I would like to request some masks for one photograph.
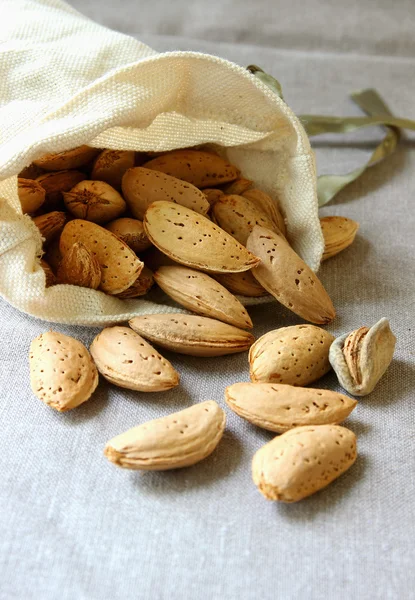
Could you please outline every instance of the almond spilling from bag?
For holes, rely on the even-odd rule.
[[[240,173],[238,169],[220,157],[212,153],[194,150],[177,150],[153,159],[143,165],[147,168],[162,172],[188,182],[199,188],[208,188],[230,182],[238,178]]]
[[[101,150],[84,145],[73,149],[52,154],[47,154],[33,161],[34,164],[48,171],[59,171],[65,169],[76,169],[87,164],[96,157],[96,156]]]
[[[133,151],[111,150],[107,149],[99,154],[94,163],[91,175],[91,179],[96,180],[103,181],[107,183],[118,190],[121,188],[121,184],[122,178],[127,170],[135,166],[135,152]]]
[[[140,470],[163,470],[180,468],[195,464],[207,457],[214,451],[221,439],[224,431],[226,419],[225,413],[215,401],[206,401],[170,415],[147,422],[115,437],[107,443],[104,453],[107,458],[116,465],[124,468]]]
[[[225,388],[225,400],[229,407],[237,414],[255,425],[274,432],[282,433],[297,426],[331,424],[338,424],[347,418],[357,404],[357,401],[339,393],[330,390],[296,387],[289,385],[266,383],[238,383]]]
[[[140,274],[144,264],[125,243],[110,232],[96,224],[85,220],[75,219],[66,224],[60,239],[60,249],[63,256],[77,242],[81,242],[96,258],[100,266],[102,274],[100,289],[109,294],[119,294],[131,286]]]
[[[363,327],[337,338],[330,347],[329,359],[343,388],[353,395],[358,396],[363,396],[372,392],[392,361],[396,342],[396,338],[390,328],[387,318],[383,318],[370,328]]]
[[[23,214],[30,214],[34,213],[42,206],[45,201],[45,190],[38,182],[30,179],[18,178],[18,194]]]
[[[145,213],[147,209],[153,202],[160,201],[164,201],[175,202],[201,214],[206,214],[210,206],[204,194],[194,186],[169,175],[145,168],[141,167],[137,167],[128,170],[123,177],[122,182],[122,191],[132,215],[138,219],[143,219]]]
[[[63,193],[69,191],[77,184],[85,179],[85,174],[79,171],[73,170],[63,170],[54,172],[46,173],[38,177],[36,180],[45,190],[45,208],[49,209],[59,208],[63,207]]]
[[[164,348],[183,354],[208,357],[225,355],[245,351],[250,347],[254,340],[252,334],[227,324],[205,317],[172,313],[133,317],[128,324],[138,333],[150,341]]]
[[[156,281],[160,288],[174,300],[186,308],[196,313],[222,321],[241,328],[252,328],[252,322],[246,310],[237,298],[211,277],[206,274],[181,266],[166,266],[160,268],[154,275]]]
[[[356,437],[353,432],[343,427],[334,425],[317,425],[300,427],[290,430],[274,439],[255,453],[252,463],[252,469],[253,481],[266,499],[275,501],[294,502],[301,500],[324,488],[350,468],[357,458]]]
[[[229,273],[215,274],[213,277],[227,289],[235,294],[236,294],[248,297],[262,297],[268,295],[268,293],[258,282],[253,276],[251,270],[239,273]]]
[[[153,392],[167,390],[179,385],[179,375],[168,361],[164,358],[149,344],[143,338],[128,327],[115,326],[106,328],[95,337],[90,348],[91,354],[100,373],[110,382],[120,387],[145,392]]]
[[[246,245],[247,240],[255,225],[259,225],[268,229],[274,229],[273,223],[264,212],[248,199],[237,195],[222,195],[212,207],[212,215],[216,223],[224,230],[238,240],[241,244]]]
[[[101,270],[100,265],[97,259],[89,249],[81,242],[76,242],[66,251],[61,261],[57,271],[57,278],[60,284],[69,284],[94,289],[98,289],[101,282]]]
[[[258,264],[259,259],[251,253],[231,236],[207,219],[191,210],[170,202],[156,202],[149,207],[144,217],[144,227],[150,241],[171,258],[180,263],[194,268],[218,273],[225,272],[236,272],[245,271]]]
[[[121,293],[116,295],[119,299],[130,299],[139,297],[147,294],[153,285],[154,281],[153,273],[144,264],[144,266],[139,276],[131,286]]]
[[[75,339],[60,333],[51,331],[42,334],[32,341],[29,356],[31,386],[34,394],[45,403],[55,409],[62,412],[72,409],[88,400],[98,385],[98,373],[94,363],[88,351],[82,343]]]
[[[242,195],[253,202],[266,213],[273,223],[273,229],[281,232],[286,238],[286,228],[285,221],[277,202],[264,192],[258,189],[250,189],[242,193]]]
[[[323,261],[337,254],[352,244],[359,228],[359,223],[345,217],[335,216],[329,216],[327,217],[320,218],[320,222],[324,239],[325,245],[324,251],[322,259]]]
[[[253,270],[253,274],[260,284],[282,304],[305,320],[318,324],[327,324],[335,318],[335,311],[330,298],[317,276],[308,266],[294,251],[282,235],[259,226],[255,226],[248,239],[247,247],[250,251],[261,259],[261,263]]]
[[[47,244],[55,238],[63,231],[66,221],[66,215],[64,212],[54,211],[33,218],[33,221],[39,230],[41,235],[45,240],[44,244]]]
[[[118,217],[126,211],[126,203],[120,194],[110,185],[102,181],[96,181],[84,180],[73,187],[70,191],[63,194],[65,204],[67,208],[72,214],[78,218],[94,222],[100,224],[106,223]]]
[[[137,254],[151,247],[151,243],[146,235],[142,221],[135,219],[124,217],[110,222],[104,227],[121,239]]]
[[[279,383],[298,386],[305,386],[315,381],[327,373],[331,368],[329,360],[329,350],[334,338],[330,333],[318,327],[311,325],[297,325],[270,331],[258,339],[252,346],[249,353],[250,375],[252,382],[273,383]]]

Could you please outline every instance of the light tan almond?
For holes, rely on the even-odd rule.
[[[237,168],[218,156],[209,152],[193,150],[177,150],[153,159],[143,165],[147,168],[162,172],[188,182],[199,188],[204,188],[215,187],[222,184],[233,181],[239,177],[240,172]]]
[[[322,260],[325,260],[337,254],[352,244],[359,228],[359,223],[345,217],[335,216],[329,216],[327,217],[320,218],[320,222],[324,238],[325,246]]]
[[[47,288],[52,286],[56,284],[57,282],[56,278],[49,264],[43,259],[42,258],[40,262],[43,270],[45,274],[45,287]]]
[[[186,308],[198,314],[216,319],[243,329],[253,327],[252,322],[246,310],[236,297],[211,277],[206,274],[179,265],[160,267],[153,276],[160,288],[174,300]]]
[[[242,195],[246,198],[252,201],[265,212],[274,224],[273,228],[279,231],[286,237],[287,234],[285,221],[280,208],[276,200],[274,200],[266,193],[258,189],[251,189],[244,192]]]
[[[141,220],[123,217],[110,222],[105,226],[108,230],[121,239],[137,254],[144,251],[152,246],[144,230],[144,226]]]
[[[66,215],[64,212],[54,211],[33,218],[33,221],[38,228],[42,236],[45,240],[44,244],[47,244],[55,238],[63,231],[66,221]]]
[[[316,326],[305,324],[277,329],[269,332],[258,339],[252,346],[249,353],[250,373],[251,381],[257,383],[277,383],[301,386],[309,385],[327,373],[331,368],[329,360],[329,350],[334,338],[330,333]]]
[[[44,169],[41,168],[37,166],[33,163],[32,163],[26,167],[18,174],[18,178],[28,179],[33,180],[37,179],[39,176],[45,173]]]
[[[247,249],[260,258],[261,262],[252,272],[254,276],[265,289],[270,293],[282,304],[296,314],[310,322],[318,324],[326,324],[333,320],[336,313],[330,298],[317,276],[308,266],[294,251],[282,235],[259,226],[255,226],[247,241]]]
[[[101,181],[95,181],[85,180],[80,182],[76,185],[68,192],[63,193],[64,201],[67,208],[75,217],[99,224],[104,224],[118,217],[126,211],[126,204],[123,198],[115,189],[105,182]]]
[[[75,242],[82,242],[86,247],[96,258],[101,268],[102,275],[100,289],[109,294],[119,294],[131,286],[140,274],[144,264],[124,242],[102,227],[94,223],[85,220],[75,219],[66,224],[61,236],[59,247],[63,256]]]
[[[153,273],[144,264],[144,266],[139,276],[136,280],[131,286],[121,293],[117,295],[118,298],[125,299],[129,299],[139,297],[147,294],[153,285],[154,281]]]
[[[133,216],[138,219],[143,219],[145,213],[148,207],[155,202],[162,201],[167,201],[177,203],[186,207],[200,214],[206,214],[210,206],[203,192],[202,192],[194,186],[169,175],[145,168],[141,167],[136,167],[127,171],[123,177],[122,182],[122,189],[124,197]]]
[[[196,356],[218,356],[245,351],[250,347],[254,340],[252,334],[228,324],[205,317],[193,315],[170,313],[134,317],[129,322],[130,326],[138,333],[155,344],[178,353]]]
[[[226,273],[214,275],[215,279],[230,291],[236,294],[248,297],[262,297],[268,295],[268,293],[258,282],[252,275],[251,271],[246,271],[241,273]]]
[[[252,473],[254,482],[266,499],[287,502],[294,502],[303,499],[324,488],[351,467],[357,458],[356,443],[356,437],[353,432],[343,427],[335,425],[317,425],[294,428],[275,438],[259,450],[254,456],[252,463]]]
[[[145,423],[117,436],[108,442],[105,448],[104,453],[107,458],[118,466],[125,468],[141,470],[163,470],[180,468],[195,464],[210,455],[217,446],[222,437],[226,421],[226,416],[224,412],[215,401],[206,401],[170,415]]]
[[[252,423],[262,428],[279,433],[284,432],[295,427],[309,425],[336,424],[340,423],[347,418],[357,404],[355,400],[331,390],[296,387],[289,385],[266,383],[238,383],[225,388],[225,400],[229,407],[237,414]]]
[[[241,195],[252,187],[253,181],[243,178],[239,178],[231,183],[224,186],[223,191],[228,195]]]
[[[44,189],[46,194],[44,207],[48,209],[63,207],[63,193],[69,191],[77,184],[85,179],[85,174],[79,171],[73,170],[66,170],[47,173],[38,177],[36,180]]]
[[[213,188],[207,188],[202,190],[210,206],[213,206],[216,201],[222,196],[225,194],[222,190]]]
[[[364,396],[371,393],[391,363],[395,349],[396,339],[390,328],[389,321],[383,318],[370,328],[362,327],[348,334],[341,336],[334,341],[330,348],[329,359],[343,388],[355,396]]]
[[[238,195],[222,195],[212,207],[212,215],[219,226],[242,244],[246,246],[247,240],[255,225],[260,225],[269,229],[274,229],[273,223],[264,212],[248,199]]]
[[[57,271],[57,278],[60,284],[69,284],[94,289],[98,289],[101,282],[101,268],[97,259],[89,249],[81,242],[77,242],[67,249],[63,257]]]
[[[144,227],[150,241],[164,253],[177,262],[194,268],[218,273],[223,272],[237,272],[249,270],[253,266],[258,264],[259,259],[248,251],[234,238],[204,217],[189,209],[170,202],[156,202],[150,206],[145,215],[144,222]]]
[[[32,341],[29,355],[31,388],[36,396],[45,403],[55,409],[62,412],[76,407],[89,399],[98,384],[98,373],[94,363],[88,351],[82,343],[75,339],[60,333],[50,331],[42,334]]]
[[[53,154],[45,154],[40,158],[33,161],[35,165],[49,171],[59,171],[65,169],[76,169],[87,164],[96,157],[96,156],[101,150],[84,145],[73,149]]]
[[[45,201],[45,190],[37,181],[29,179],[18,178],[18,194],[23,214],[30,214],[34,213],[42,206]]]
[[[107,183],[118,190],[121,188],[121,184],[122,178],[126,171],[135,166],[135,152],[133,151],[112,150],[106,149],[99,154],[95,160],[91,174],[91,179],[96,180],[103,181]]]
[[[116,326],[103,329],[94,339],[90,348],[91,354],[100,373],[110,382],[120,387],[145,392],[153,392],[167,390],[179,385],[179,375],[168,361],[164,358],[149,344],[143,338],[128,327]]]

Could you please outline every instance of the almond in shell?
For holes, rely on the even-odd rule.
[[[126,211],[126,203],[120,194],[111,186],[105,182],[101,181],[84,180],[75,185],[70,191],[63,194],[65,204],[67,208],[75,217],[100,224],[106,223],[118,217]]]
[[[323,389],[296,387],[289,385],[266,383],[238,383],[225,388],[225,400],[229,407],[237,414],[255,425],[274,432],[282,433],[297,426],[331,424],[338,424],[347,418],[357,404],[355,400],[336,392]]]
[[[121,293],[117,295],[118,298],[125,299],[130,299],[142,296],[148,293],[154,283],[153,273],[144,264],[144,266],[139,276],[136,280],[131,286]]]
[[[219,320],[241,328],[252,328],[252,322],[246,310],[237,298],[211,277],[207,274],[177,265],[160,267],[154,276],[159,287],[174,300],[186,308],[198,314]]]
[[[43,243],[47,244],[55,238],[63,231],[66,221],[66,213],[57,211],[53,211],[33,218],[33,221],[38,228],[40,232],[42,237],[46,241]]]
[[[235,239],[209,220],[189,209],[170,202],[156,202],[149,207],[144,217],[144,227],[150,241],[164,253],[177,262],[193,268],[219,273],[224,272],[238,272],[245,271],[258,264],[259,259],[251,253]]]
[[[324,251],[322,259],[323,261],[337,254],[352,244],[359,228],[359,223],[345,217],[335,216],[328,216],[326,217],[320,218],[320,222],[324,239],[325,245]]]
[[[304,324],[277,329],[269,332],[258,339],[252,346],[249,353],[250,373],[251,381],[255,383],[278,383],[299,386],[305,386],[315,381],[327,373],[331,368],[329,360],[329,350],[334,338],[330,333],[316,326]]]
[[[101,282],[101,268],[97,259],[89,249],[81,242],[76,242],[65,252],[58,268],[57,273],[57,278],[60,284],[69,284],[94,289],[98,289]]]
[[[123,177],[122,182],[122,189],[124,197],[133,216],[138,219],[143,219],[145,213],[148,207],[153,203],[157,201],[165,201],[174,202],[184,206],[200,214],[206,214],[210,206],[203,192],[202,192],[194,186],[169,175],[145,168],[141,167],[135,167],[127,171]]]
[[[18,178],[18,194],[23,214],[31,214],[36,212],[43,204],[45,200],[45,190],[37,181],[30,179]]]
[[[253,481],[266,499],[275,501],[294,502],[303,499],[324,488],[337,478],[353,465],[357,457],[356,444],[356,436],[352,431],[337,425],[317,425],[299,427],[290,430],[277,437],[257,451],[252,462],[252,469]]]
[[[54,208],[59,208],[63,203],[63,193],[69,191],[77,184],[85,179],[85,174],[79,171],[73,170],[63,170],[54,172],[46,173],[38,177],[36,180],[45,190],[45,208],[49,209]]]
[[[137,254],[151,247],[151,243],[146,235],[142,221],[135,219],[124,217],[110,222],[105,226],[108,230],[121,239]]]
[[[242,178],[238,178],[238,179],[229,184],[225,185],[223,189],[226,195],[241,195],[252,187],[253,181],[246,179]]]
[[[248,297],[262,297],[268,295],[268,293],[258,282],[253,276],[251,270],[239,273],[223,273],[214,275],[215,279],[230,291],[236,294]]]
[[[236,167],[220,157],[209,152],[193,150],[177,150],[153,159],[144,165],[147,169],[151,169],[162,172],[188,182],[199,188],[208,188],[213,187],[233,181],[239,177],[240,172]]]
[[[32,341],[29,354],[30,372],[30,380],[33,393],[46,404],[61,412],[69,410],[78,406],[89,399],[98,384],[98,373],[90,354],[82,343],[73,338],[57,332],[50,331],[42,334]]]
[[[90,348],[91,354],[100,373],[110,382],[120,387],[145,392],[153,392],[167,390],[179,385],[179,376],[170,363],[164,358],[149,344],[143,338],[128,327],[116,326],[103,329],[94,339]]]
[[[225,428],[226,417],[224,412],[215,401],[206,401],[170,415],[145,423],[117,436],[108,442],[105,448],[104,453],[109,460],[120,467],[141,470],[163,470],[180,468],[192,465],[202,460],[211,454],[217,446],[221,439]]]
[[[247,241],[247,247],[250,251],[261,259],[261,263],[252,271],[254,276],[264,288],[282,304],[302,318],[317,324],[327,324],[335,318],[335,311],[329,295],[316,275],[300,257],[294,251],[282,235],[260,226],[255,226]]]
[[[100,266],[102,275],[100,289],[109,294],[119,294],[131,286],[140,274],[144,264],[125,243],[110,232],[97,224],[84,220],[74,219],[65,226],[60,239],[60,249],[63,256],[76,242],[81,242],[96,258]]]
[[[255,188],[244,191],[242,195],[256,204],[262,211],[266,213],[273,223],[274,227],[272,229],[279,231],[286,237],[286,228],[285,221],[278,204],[272,197],[260,190]]]
[[[234,237],[242,244],[246,245],[247,240],[255,225],[259,225],[272,230],[274,228],[273,224],[266,214],[252,202],[248,199],[238,195],[222,195],[212,207],[212,215],[215,221],[221,228]]]
[[[134,166],[135,162],[135,152],[133,151],[114,150],[106,149],[99,154],[94,163],[91,175],[91,179],[96,180],[103,181],[107,183],[118,190],[121,188],[121,184],[122,178],[126,171]]]
[[[254,340],[252,334],[228,324],[223,323],[210,318],[193,315],[170,313],[134,317],[128,322],[132,329],[153,343],[167,349],[178,353],[196,356],[220,356],[245,351],[250,347]]]
[[[40,158],[33,161],[35,165],[49,171],[59,171],[65,169],[76,169],[89,163],[100,151],[100,149],[93,148],[86,145],[83,145],[70,150],[54,153],[45,154]]]

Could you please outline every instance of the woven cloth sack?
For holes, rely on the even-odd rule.
[[[192,52],[158,53],[134,39],[99,26],[59,0],[3,0],[0,36],[2,40],[0,102],[0,294],[13,306],[26,313],[46,320],[71,324],[100,325],[122,321],[139,314],[172,310],[161,294],[150,295],[150,299],[120,300],[98,291],[66,285],[45,288],[45,276],[40,266],[41,236],[29,217],[22,215],[17,194],[17,174],[40,155],[66,150],[84,144],[102,148],[159,151],[212,143],[258,187],[278,199],[287,217],[289,237],[294,248],[314,270],[318,268],[324,245],[318,218],[315,163],[308,139],[299,121],[282,99],[244,68],[214,56]]]

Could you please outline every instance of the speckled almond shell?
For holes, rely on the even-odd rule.
[[[43,204],[45,200],[45,190],[37,181],[30,179],[18,178],[18,194],[23,214],[28,214],[36,212]]]
[[[136,253],[140,253],[151,247],[152,245],[147,236],[144,230],[144,226],[141,220],[124,217],[123,217],[110,222],[104,227],[121,239]]]
[[[84,145],[73,149],[53,154],[47,154],[38,159],[34,160],[33,163],[37,166],[49,171],[58,171],[64,169],[74,169],[88,164],[100,151],[100,149],[90,147],[86,145]]]
[[[115,437],[107,443],[104,452],[108,460],[123,468],[142,470],[163,470],[180,468],[192,465],[202,460],[211,454],[217,446],[222,437],[225,427],[226,417],[224,412],[215,401],[206,401],[183,410],[143,424]]]
[[[282,433],[297,426],[331,424],[337,424],[345,420],[357,404],[357,401],[337,392],[321,389],[296,387],[289,385],[266,383],[237,383],[225,388],[225,400],[229,407],[239,416],[260,427],[274,432]]]
[[[153,159],[143,165],[147,168],[165,173],[192,184],[198,188],[204,188],[213,187],[230,182],[238,178],[240,172],[237,168],[218,156],[209,152],[193,150],[177,150]]]
[[[357,457],[356,442],[356,437],[353,432],[343,427],[335,425],[315,425],[295,428],[275,438],[255,453],[252,463],[252,472],[253,480],[261,493],[269,500],[288,502],[294,502],[303,499],[324,488],[352,466]]]
[[[48,244],[55,238],[63,231],[67,218],[65,213],[60,211],[53,211],[33,218],[33,221],[38,228],[42,237],[45,241],[43,243]]]
[[[63,255],[76,242],[82,242],[98,260],[102,271],[100,289],[109,294],[119,294],[131,286],[140,274],[144,264],[124,242],[102,227],[94,223],[79,219],[75,219],[66,224],[60,239],[60,249]]]
[[[287,235],[285,221],[278,205],[269,195],[262,191],[256,188],[245,191],[242,195],[253,202],[267,214],[273,223],[275,229],[279,231],[285,236]]]
[[[150,241],[162,251],[177,262],[187,266],[216,273],[245,271],[258,264],[259,259],[238,242],[231,236],[209,220],[189,209],[170,202],[156,202],[149,207],[145,215],[144,222],[145,230]]]
[[[233,194],[235,195],[224,195],[219,198],[212,207],[212,215],[216,223],[224,230],[238,240],[241,244],[246,245],[247,240],[255,225],[259,225],[268,229],[275,229],[272,221],[262,209],[256,206],[255,203],[245,197]]]
[[[103,181],[84,180],[75,185],[69,192],[64,192],[63,195],[66,207],[75,217],[96,223],[103,224],[117,218],[125,212],[126,208],[126,203],[120,194],[110,185]]]
[[[325,260],[337,254],[351,245],[355,238],[360,225],[357,222],[345,217],[337,216],[328,216],[326,217],[320,218],[320,222],[325,244],[322,260]]]
[[[327,373],[331,368],[329,360],[329,350],[334,338],[328,331],[312,325],[304,324],[272,330],[261,337],[251,346],[249,354],[250,372],[251,381],[255,383],[279,383],[298,386],[305,386],[315,381]]]
[[[183,266],[166,266],[160,268],[154,275],[156,281],[160,288],[174,300],[189,310],[201,315],[217,319],[243,329],[252,328],[252,322],[246,310],[236,297],[219,283],[207,274]]]
[[[50,331],[40,335],[32,341],[29,355],[31,388],[34,394],[46,404],[61,412],[72,409],[88,400],[98,384],[98,373],[94,363],[88,351],[82,343],[75,339],[60,333]]]
[[[239,178],[229,184],[225,185],[223,188],[225,194],[232,195],[236,194],[237,195],[241,195],[252,187],[253,181],[243,178]]]
[[[106,149],[98,155],[94,163],[91,175],[91,179],[96,180],[103,181],[109,184],[118,190],[121,186],[122,177],[128,169],[134,167],[135,161],[135,151],[115,150]]]
[[[191,209],[197,213],[204,214],[208,212],[210,205],[206,198],[205,194],[194,186],[177,178],[170,175],[142,167],[136,167],[128,170],[123,177],[122,182],[122,189],[124,197],[133,216],[138,219],[143,219],[145,213],[147,209],[153,202],[160,201],[167,201],[179,204]]]
[[[318,324],[326,324],[333,320],[336,314],[330,298],[317,276],[308,266],[294,251],[282,235],[259,226],[255,226],[247,241],[247,249],[260,258],[261,262],[252,272],[261,285],[282,304],[305,320]]]
[[[91,354],[100,373],[110,382],[120,387],[145,392],[153,392],[167,390],[179,385],[179,375],[168,361],[163,357],[139,335],[128,327],[116,326],[103,329],[94,339],[90,348]]]
[[[214,276],[217,281],[230,291],[236,294],[248,297],[262,297],[268,295],[268,293],[253,276],[251,270],[239,273],[229,273],[215,274]]]
[[[210,318],[184,314],[168,313],[134,317],[129,322],[130,326],[141,335],[153,343],[167,349],[183,354],[195,356],[218,356],[245,351],[250,347],[254,340],[252,334],[228,324]]]
[[[39,176],[35,181],[40,184],[45,191],[45,199],[44,208],[51,210],[55,208],[63,208],[63,193],[69,191],[77,184],[85,179],[85,173],[75,170],[64,170],[60,171],[49,172]]]

